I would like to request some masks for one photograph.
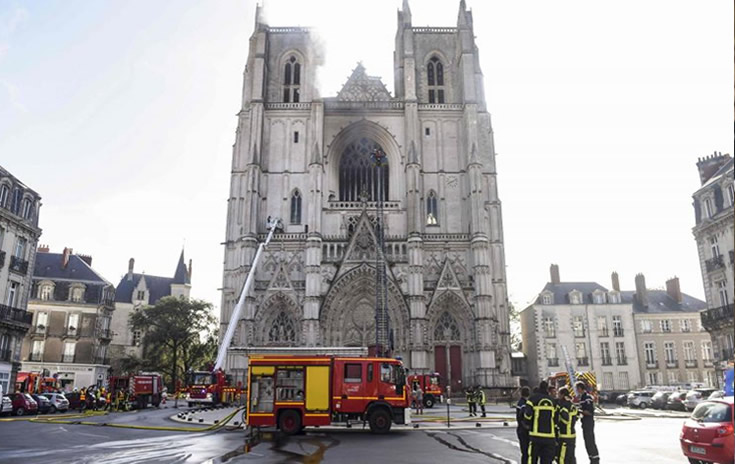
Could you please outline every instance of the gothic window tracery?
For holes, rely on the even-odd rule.
[[[295,190],[292,194],[290,204],[290,224],[301,224],[302,200],[299,190]]]
[[[362,197],[370,201],[377,201],[379,190],[384,201],[388,199],[389,185],[388,163],[386,161],[382,167],[375,167],[371,155],[374,151],[382,148],[372,140],[363,137],[349,144],[342,154],[339,171],[339,193],[341,201],[360,201]]]
[[[427,65],[428,103],[445,103],[444,75],[444,71],[442,62],[434,55],[429,61]]]
[[[434,191],[430,191],[427,197],[426,204],[426,210],[427,214],[426,219],[426,225],[438,225],[438,209],[437,196]]]
[[[283,101],[287,103],[291,102],[298,103],[300,100],[300,87],[301,65],[293,54],[286,62],[284,66],[283,95]]]
[[[268,339],[269,343],[277,343],[281,344],[286,343],[294,343],[296,340],[296,332],[292,318],[287,315],[284,311],[281,311],[273,322],[268,333]]]
[[[460,341],[460,332],[456,320],[449,312],[445,311],[438,320],[434,332],[434,340],[438,342],[451,342]]]

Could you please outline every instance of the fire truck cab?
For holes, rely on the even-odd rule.
[[[442,390],[440,384],[440,376],[437,372],[432,374],[417,374],[408,376],[408,385],[411,390],[414,390],[416,386],[419,386],[423,392],[423,403],[426,408],[432,408],[437,403],[442,401]]]
[[[214,405],[221,404],[229,405],[235,401],[238,393],[238,389],[231,385],[231,378],[223,370],[219,369],[213,372],[209,371],[191,371],[187,373],[187,387],[186,400],[190,408],[198,403]]]
[[[248,381],[247,425],[254,427],[276,427],[286,434],[298,433],[305,426],[325,426],[337,422],[366,421],[373,433],[387,433],[393,424],[406,424],[410,422],[410,400],[406,386],[405,369],[399,359],[366,357],[306,356],[280,356],[274,355],[249,358]]]

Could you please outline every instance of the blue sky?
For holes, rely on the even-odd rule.
[[[629,1],[603,3],[572,0],[555,2],[470,1],[495,136],[504,220],[509,286],[512,301],[522,307],[545,285],[549,263],[560,263],[563,281],[595,280],[608,287],[610,271],[618,270],[624,288],[632,288],[634,273],[645,272],[650,288],[662,287],[666,279],[678,274],[684,292],[701,297],[703,292],[692,227],[691,193],[698,187],[695,159],[715,151],[732,152],[733,90],[733,2]],[[230,157],[255,4],[250,0],[103,1],[34,1],[0,0],[0,163],[43,196],[41,241],[59,252],[65,245],[94,256],[94,267],[115,284],[126,270],[128,257],[136,257],[136,271],[171,276],[184,241],[187,256],[194,259],[193,295],[219,305]],[[321,77],[322,95],[335,95],[359,59],[392,90],[392,57],[397,0],[371,2],[266,0],[267,16],[272,26],[300,25],[318,27],[328,51]],[[454,25],[458,2],[411,1],[414,25]]]

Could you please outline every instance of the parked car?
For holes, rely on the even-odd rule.
[[[680,443],[683,454],[689,459],[690,463],[732,463],[735,458],[734,453],[735,441],[733,437],[734,433],[733,420],[733,397],[702,401],[696,407],[690,418],[684,423],[680,437]]]
[[[668,399],[666,408],[670,410],[685,411],[686,409],[684,405],[684,401],[688,392],[676,392],[671,394]]]
[[[716,399],[724,398],[725,397],[725,393],[722,391],[718,391],[714,391],[712,394],[711,393],[707,399],[711,400]]]
[[[70,392],[63,395],[68,400],[68,409],[75,410],[82,410],[87,406],[83,406],[81,401],[79,392]]]
[[[12,412],[14,415],[21,416],[27,414],[36,414],[38,410],[38,406],[34,399],[28,393],[10,393],[6,395],[12,401]]]
[[[651,399],[651,403],[650,406],[656,409],[665,409],[667,404],[668,398],[674,392],[668,392],[660,391],[655,393]]]
[[[598,394],[598,402],[602,404],[603,403],[615,403],[621,392],[611,391],[599,391]]]
[[[628,395],[626,394],[620,394],[615,398],[615,402],[617,405],[624,406],[627,404],[627,399]]]
[[[0,415],[10,415],[12,412],[12,402],[8,396],[3,396],[0,405]]]
[[[49,412],[51,405],[50,401],[45,396],[37,394],[32,394],[31,396],[36,402],[38,406],[38,414],[45,414]]]
[[[63,393],[45,393],[44,396],[49,399],[50,404],[50,408],[49,413],[54,413],[57,411],[66,412],[69,408],[69,402]]]
[[[628,394],[627,403],[628,406],[634,408],[638,407],[642,409],[646,408],[651,404],[652,398],[656,392],[652,391],[647,391],[644,390],[640,391],[633,391]]]
[[[698,404],[704,399],[708,397],[717,389],[711,388],[698,388],[689,391],[686,395],[686,397],[684,401],[684,405],[687,411],[693,411]]]

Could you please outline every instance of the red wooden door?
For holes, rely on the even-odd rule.
[[[450,348],[450,363],[451,381],[452,391],[459,392],[468,387],[462,385],[462,367],[461,346],[457,345],[452,345]]]
[[[447,383],[447,362],[446,351],[444,346],[437,345],[434,352],[435,364],[435,372],[438,372],[440,376],[440,385],[444,393],[446,393],[445,390]]]

